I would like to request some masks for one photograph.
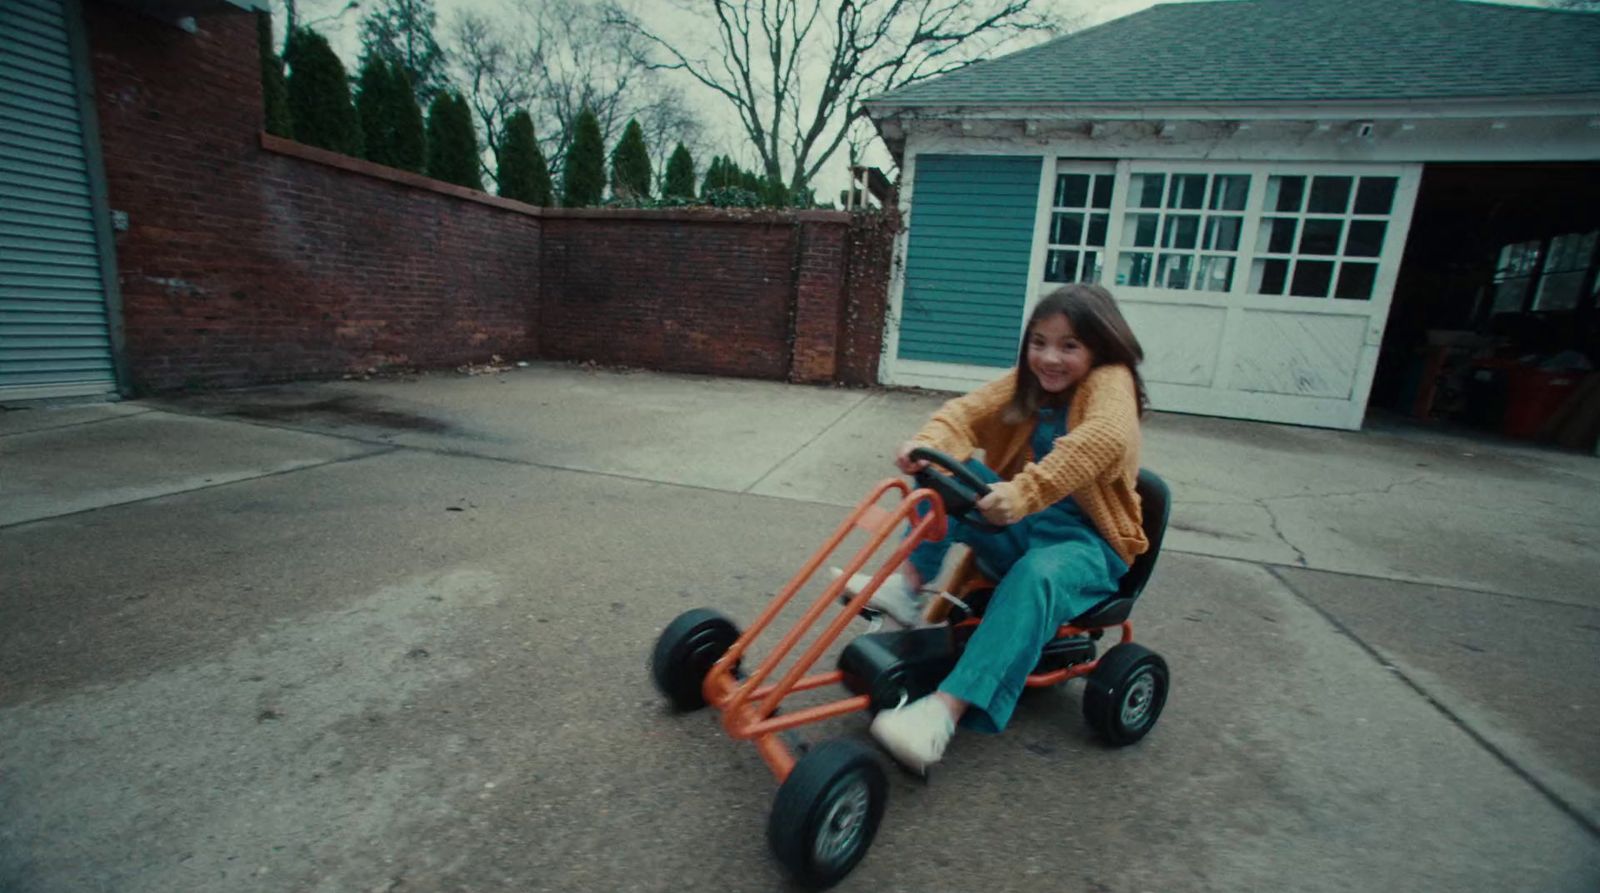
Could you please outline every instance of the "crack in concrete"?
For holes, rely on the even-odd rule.
[[[1309,568],[1309,561],[1303,549],[1291,542],[1282,529],[1278,518],[1270,503],[1280,501],[1348,497],[1364,495],[1391,495],[1393,490],[1401,486],[1414,485],[1427,479],[1428,475],[1420,475],[1411,479],[1395,481],[1382,488],[1351,491],[1294,494],[1259,498],[1252,501],[1267,514],[1272,532],[1285,545],[1295,552],[1297,566]]]
[[[1272,531],[1284,544],[1294,551],[1298,565],[1302,567],[1309,567],[1308,561],[1304,551],[1289,540],[1280,528],[1277,516],[1265,499],[1259,499],[1254,502],[1267,513]]]
[[[106,423],[136,417],[156,411],[150,408],[145,408],[134,411],[115,414],[101,418],[50,426],[27,430],[0,433],[0,439],[62,430]]]
[[[1267,501],[1352,497],[1366,495],[1391,495],[1393,490],[1399,487],[1419,484],[1428,480],[1430,475],[1419,475],[1410,479],[1398,480],[1379,488],[1372,488],[1347,491],[1307,492],[1258,497],[1247,501],[1232,502],[1215,500],[1184,500],[1185,505],[1211,505],[1262,504]],[[1173,479],[1172,484],[1200,487],[1204,485]]]
[[[1395,481],[1384,487],[1375,489],[1364,489],[1351,491],[1313,492],[1266,497],[1262,497],[1258,502],[1325,498],[1336,498],[1369,495],[1392,495],[1392,491],[1397,487],[1413,485],[1423,482],[1428,479],[1428,475],[1420,475],[1412,479]]]
[[[165,492],[62,512],[57,514],[0,524],[0,530],[7,530],[34,524],[138,504],[183,496],[194,493],[272,478],[320,468],[382,456],[400,450],[400,446],[379,444],[377,449],[342,457],[260,473],[233,479],[186,487]]]
[[[1409,586],[1423,587],[1473,595],[1484,595],[1524,602],[1590,611],[1600,611],[1600,607],[1589,604],[1509,592],[1442,578],[1426,578],[1379,574],[1324,567],[1301,567],[1283,562],[1235,556],[1175,547],[1163,546],[1163,554],[1180,554],[1213,561],[1248,565],[1271,569],[1304,570],[1309,573],[1333,576],[1355,580],[1373,580]]]

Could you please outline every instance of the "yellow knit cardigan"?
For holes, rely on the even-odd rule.
[[[1068,433],[1057,441],[1043,461],[1035,464],[1029,443],[1035,420],[1007,423],[1002,416],[1016,388],[1016,370],[942,406],[912,440],[964,461],[982,448],[986,463],[1015,487],[1023,514],[1035,513],[1071,495],[1116,552],[1128,563],[1150,547],[1141,525],[1141,502],[1135,489],[1141,444],[1137,398],[1131,370],[1122,364],[1096,366],[1077,386],[1068,410]]]

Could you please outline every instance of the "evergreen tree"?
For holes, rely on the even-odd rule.
[[[765,178],[744,169],[729,157],[717,156],[707,170],[702,189],[703,194],[715,189],[738,189],[758,196],[764,194],[768,188]]]
[[[648,147],[645,142],[642,129],[636,120],[630,119],[619,142],[613,152],[611,160],[611,184],[614,197],[621,198],[648,199],[650,194],[651,166]]]
[[[732,207],[753,208],[763,205],[760,179],[743,170],[729,158],[720,156],[713,160],[707,171],[703,186],[702,200],[707,204],[716,207]]]
[[[709,192],[713,189],[720,189],[728,185],[728,158],[717,155],[706,169],[706,185],[703,192]]]
[[[731,160],[723,156],[716,156],[708,167],[702,189],[702,193],[708,193],[715,189],[722,189],[738,186],[740,182],[740,173],[738,167]]]
[[[367,56],[362,66],[355,103],[363,134],[366,157],[374,162],[419,173],[423,171],[426,158],[423,120],[404,72],[378,55]]]
[[[362,153],[362,133],[360,124],[351,102],[347,77],[344,67],[324,37],[308,28],[301,28],[292,36],[287,53],[289,72],[287,83],[288,104],[295,139],[304,143],[359,157]]]
[[[695,198],[694,179],[694,163],[692,157],[683,144],[678,143],[667,164],[663,189],[663,197],[690,199]]]
[[[482,190],[479,153],[470,110],[464,98],[450,91],[442,91],[435,96],[429,110],[427,122],[428,176],[447,182],[475,189]]]
[[[446,71],[447,57],[433,35],[437,17],[432,0],[379,0],[362,19],[360,37],[363,57],[379,56],[405,74],[415,102],[428,104],[436,94],[448,87]]]
[[[702,197],[706,196],[712,189],[716,187],[715,178],[720,169],[722,158],[720,155],[714,155],[712,159],[708,164],[701,184],[700,193]]]
[[[585,105],[574,124],[573,138],[568,150],[563,173],[562,202],[564,207],[589,207],[601,204],[605,185],[605,152],[599,122],[594,112]]]
[[[780,179],[766,178],[761,181],[759,193],[763,204],[770,207],[779,208],[789,207],[790,202],[790,194],[786,186]]]
[[[393,166],[420,174],[424,172],[427,158],[425,128],[422,111],[417,101],[408,76],[403,69],[391,65],[387,107],[389,119],[392,123],[393,153]]]
[[[257,12],[258,39],[264,106],[264,129],[271,134],[284,137],[292,137],[293,132],[282,60],[275,54],[270,13]]]
[[[499,195],[538,206],[550,206],[552,202],[552,184],[546,163],[536,139],[532,119],[528,112],[519,110],[509,117],[498,161]]]
[[[381,57],[373,55],[366,58],[360,70],[355,105],[362,129],[366,158],[378,164],[397,167],[393,95],[396,85],[394,75],[389,65]]]

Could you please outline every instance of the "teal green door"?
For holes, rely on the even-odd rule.
[[[1042,157],[953,155],[917,155],[915,162],[904,284],[902,294],[896,355],[899,359],[1004,368],[1015,364],[1024,309],[1029,289],[1029,272],[1038,207]]]

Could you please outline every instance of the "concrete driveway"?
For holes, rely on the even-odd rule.
[[[826,389],[538,364],[503,374],[299,385],[178,399],[0,412],[0,891],[384,891],[790,889],[765,848],[765,823],[776,785],[752,748],[726,739],[710,714],[665,712],[644,666],[654,637],[677,612],[700,604],[751,619],[875,480],[888,476],[887,453],[939,403],[937,395]],[[1148,739],[1123,751],[1097,745],[1081,720],[1079,683],[1029,695],[1004,736],[961,736],[929,783],[892,772],[889,810],[870,855],[838,890],[1137,891],[1592,891],[1600,887],[1600,504],[1600,459],[1405,431],[1342,433],[1156,414],[1147,421],[1145,463],[1169,478],[1177,500],[1167,548],[1134,621],[1175,674],[1166,714]],[[818,735],[865,736],[859,714],[825,725]]]

